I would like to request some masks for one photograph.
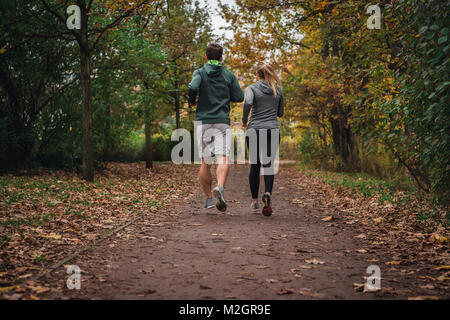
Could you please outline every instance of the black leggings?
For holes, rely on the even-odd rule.
[[[264,129],[254,130],[256,133],[256,139],[251,140],[251,134],[248,133],[253,129],[249,129],[247,132],[246,143],[249,150],[249,156],[251,167],[249,177],[249,182],[251,191],[252,199],[257,199],[258,197],[260,182],[260,177],[261,165],[265,168],[271,168],[268,173],[264,171],[265,192],[272,194],[274,179],[273,168],[275,157],[279,147],[280,140],[279,129],[266,130]],[[275,146],[274,150],[272,150],[272,130],[276,130],[278,134],[278,142]],[[262,131],[267,131],[267,143],[262,146],[260,151],[260,137],[264,139],[264,134],[261,134]],[[261,152],[270,158],[270,162],[262,165],[260,159]],[[252,146],[256,147],[256,154],[250,150],[250,141]]]

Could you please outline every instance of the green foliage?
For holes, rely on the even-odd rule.
[[[238,2],[236,10],[224,6],[224,15],[233,25],[235,36],[232,46],[234,63],[247,76],[253,65],[268,58],[281,67],[287,104],[286,112],[292,127],[298,126],[300,157],[303,162],[332,170],[365,172],[381,177],[395,177],[408,181],[405,170],[420,188],[433,193],[443,201],[449,201],[450,140],[449,61],[449,2],[444,0],[405,0],[380,3],[382,18],[381,29],[369,30],[365,25],[367,0],[279,2],[275,7],[271,1],[259,1],[243,0]]]
[[[153,153],[155,160],[170,160],[168,149],[172,146],[165,133],[160,137],[161,126],[157,123],[162,120],[170,121],[183,112],[186,88],[194,69],[202,63],[204,46],[211,38],[209,11],[198,3],[180,0],[161,3],[152,2],[105,32],[90,53],[90,62],[92,71],[90,99],[92,103],[94,155],[96,161],[138,161],[144,158],[144,147],[143,127],[150,127],[150,134],[156,137]],[[82,95],[79,80],[80,68],[78,43],[68,36],[67,27],[47,10],[41,1],[33,2],[6,0],[0,8],[0,151],[0,173],[20,169],[32,169],[42,166],[52,168],[81,169],[82,157]],[[113,5],[105,1],[94,1],[89,17],[89,28],[95,31],[97,27],[106,26],[112,22],[114,10],[125,12],[131,4],[124,2]],[[48,0],[49,4],[63,16],[64,4]],[[91,37],[91,42],[95,40],[97,34]],[[191,113],[185,118],[193,118]]]
[[[324,145],[318,137],[317,132],[313,129],[309,129],[302,132],[298,144],[298,155],[301,163],[317,167],[325,168],[331,170],[336,168],[335,160],[336,162],[336,155],[334,151],[330,145]]]
[[[174,144],[171,140],[171,136],[157,136],[153,141],[153,148],[154,160],[157,161],[170,161],[171,159],[171,154],[172,148]]]
[[[41,3],[32,3],[21,1],[8,0],[3,2],[0,8],[0,132],[0,151],[0,170],[5,170],[18,165],[26,164],[36,159],[42,149],[50,146],[53,138],[59,133],[58,129],[69,123],[76,112],[73,107],[77,104],[77,91],[74,87],[77,78],[69,76],[74,73],[77,64],[74,58],[75,48],[64,39],[56,36],[66,31],[57,19],[48,13],[36,14],[43,8]]]
[[[450,200],[450,77],[450,67],[449,52],[450,44],[448,40],[450,3],[446,1],[422,1],[410,0],[399,6],[398,10],[409,10],[413,16],[408,25],[412,31],[401,36],[402,50],[399,54],[408,62],[405,70],[396,72],[395,79],[399,89],[399,94],[397,98],[381,104],[385,114],[384,125],[387,129],[379,135],[393,148],[398,156],[408,165],[418,181],[424,188],[428,189],[441,196],[444,201]]]

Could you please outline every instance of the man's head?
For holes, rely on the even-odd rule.
[[[223,53],[223,47],[215,43],[210,43],[206,48],[206,58],[209,60],[213,60],[222,61]]]

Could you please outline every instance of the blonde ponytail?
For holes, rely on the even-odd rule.
[[[281,85],[281,82],[278,76],[274,70],[268,63],[264,62],[263,62],[258,65],[257,72],[258,72],[258,76],[272,87],[274,94],[274,96],[277,96],[278,94],[277,86]]]

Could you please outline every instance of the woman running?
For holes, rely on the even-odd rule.
[[[283,93],[280,80],[273,68],[268,63],[260,63],[257,68],[258,81],[247,88],[242,120],[244,127],[246,127],[250,110],[252,111],[246,134],[246,141],[249,151],[249,155],[251,167],[249,176],[249,180],[252,198],[251,208],[255,214],[259,211],[258,197],[260,178],[261,165],[262,163],[265,185],[265,192],[262,198],[264,206],[262,211],[263,215],[268,216],[272,215],[271,198],[274,181],[274,160],[279,147],[280,137],[277,117],[282,117],[284,113],[284,102]]]

